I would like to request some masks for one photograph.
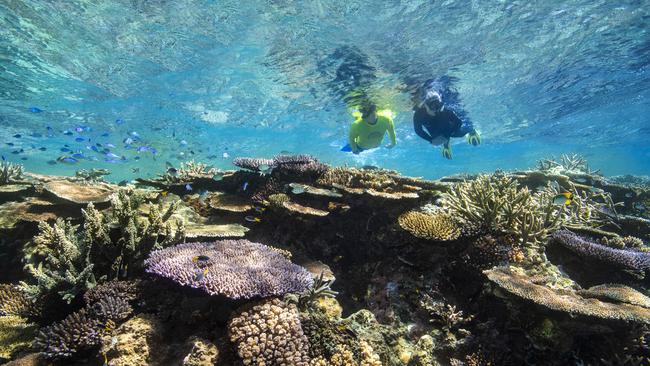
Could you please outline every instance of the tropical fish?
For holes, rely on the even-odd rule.
[[[199,262],[204,262],[209,260],[210,259],[209,256],[205,255],[199,255],[192,257],[192,261],[196,263]]]
[[[16,134],[12,136],[15,138],[20,138],[23,136],[20,134]]]
[[[33,106],[29,108],[29,112],[34,113],[39,113],[43,112],[43,110],[37,107]]]
[[[35,132],[30,135],[35,138],[40,138],[44,136],[40,133]]]
[[[301,194],[305,192],[305,186],[301,184],[294,183],[290,183],[289,186],[291,187],[293,195],[294,194]]]
[[[115,123],[118,125],[120,125],[124,123],[125,121],[123,119],[119,118],[115,120]]]
[[[562,192],[554,197],[553,202],[554,204],[559,205],[568,205],[572,203],[574,199],[574,195],[572,193],[568,192]]]
[[[78,163],[78,160],[72,157],[68,156],[59,156],[61,157],[57,158],[57,161],[68,164],[74,164]],[[53,165],[52,163],[51,165]]]
[[[9,143],[6,143],[6,145],[10,146],[14,146],[15,144],[11,142],[7,142]]]
[[[223,160],[224,159],[227,159],[231,156],[226,152],[225,151],[222,155]]]
[[[216,174],[211,178],[215,181],[221,181],[223,178],[223,174],[219,173]]]
[[[247,191],[245,190],[247,189],[249,184],[248,182],[244,182],[243,186],[242,187],[243,191]]]
[[[168,196],[168,192],[166,191],[162,191],[161,194],[162,197],[166,197]]]
[[[127,180],[123,180],[119,182],[118,185],[119,186],[125,186],[127,185],[129,181]]]
[[[66,147],[60,148],[60,151],[63,152],[71,152],[71,149],[67,148],[68,147]]]
[[[134,173],[138,173],[140,172],[140,168],[132,168],[132,172]]]
[[[261,219],[258,217],[250,216],[246,216],[245,219],[246,221],[251,222],[261,222]]]
[[[209,271],[208,267],[203,269],[197,269],[194,279],[196,281],[202,281],[205,277]]]
[[[85,141],[85,138],[80,137],[78,137],[76,138],[75,139],[76,142],[81,142]]]
[[[40,147],[39,150],[41,151],[45,151],[48,149],[45,147]]]
[[[270,173],[272,171],[272,167],[271,166],[266,164],[263,164],[259,166],[258,169],[261,175],[265,175]]]
[[[185,189],[188,191],[191,191],[192,189],[191,183],[190,185],[189,183],[185,185]]]
[[[57,163],[57,162],[53,160],[51,160],[47,161],[47,164],[50,165],[56,165]]]
[[[64,130],[66,131],[63,131],[63,134],[67,136],[72,136],[73,134],[73,132],[68,130]]]

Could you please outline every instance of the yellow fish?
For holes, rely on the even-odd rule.
[[[162,197],[167,197],[168,193],[167,191],[162,191],[161,193]]]
[[[572,203],[574,199],[574,195],[572,193],[568,192],[562,192],[554,197],[553,202],[554,204],[559,205],[563,204],[564,205],[568,205]]]
[[[261,219],[258,217],[250,216],[246,216],[245,219],[246,221],[251,222],[261,222]]]

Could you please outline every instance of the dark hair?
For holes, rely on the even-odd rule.
[[[361,114],[362,112],[362,117],[364,118],[373,113],[376,112],[376,105],[368,102],[361,105],[360,110]]]

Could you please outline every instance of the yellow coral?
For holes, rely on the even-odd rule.
[[[444,241],[455,240],[460,236],[461,232],[455,222],[449,216],[442,214],[434,215],[430,215],[420,212],[414,211],[410,211],[403,214],[398,218],[398,222],[401,227],[415,236],[420,238],[439,241]]]

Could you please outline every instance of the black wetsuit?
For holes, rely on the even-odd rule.
[[[474,129],[470,123],[463,123],[457,115],[451,110],[445,109],[434,116],[429,115],[424,107],[416,109],[413,117],[414,129],[417,135],[431,143],[434,138],[441,136],[448,139],[451,137],[462,137],[468,133],[474,132]]]

